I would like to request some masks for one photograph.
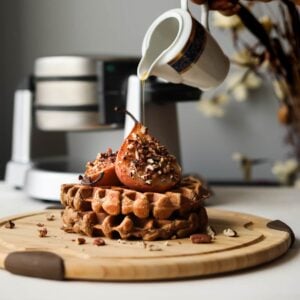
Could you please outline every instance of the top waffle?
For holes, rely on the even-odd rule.
[[[192,176],[189,176],[182,179],[178,187],[164,193],[145,192],[143,193],[128,189],[125,187],[95,187],[78,184],[64,184],[61,188],[61,203],[65,206],[71,207],[78,211],[93,211],[97,213],[103,212],[112,216],[121,214],[124,215],[134,214],[137,218],[147,218],[152,215],[155,219],[168,219],[172,214],[176,213],[180,216],[184,216],[197,209],[203,204],[203,200],[209,196],[209,192],[200,179]]]

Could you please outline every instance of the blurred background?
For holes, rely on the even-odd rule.
[[[63,55],[98,55],[107,54],[140,56],[143,37],[147,29],[155,18],[168,9],[179,7],[180,0],[149,1],[144,0],[15,0],[0,0],[0,33],[2,38],[0,50],[0,137],[0,179],[4,176],[5,166],[11,155],[11,146],[13,99],[14,91],[22,79],[32,73],[35,59],[42,56]],[[236,162],[232,161],[232,153],[239,152],[252,157],[267,158],[271,161],[283,158],[287,151],[284,141],[285,129],[278,124],[276,116],[278,105],[266,82],[262,87],[249,95],[249,101],[238,104],[230,103],[224,118],[206,118],[197,108],[199,102],[177,103],[178,113],[182,164],[185,173],[198,173],[213,181],[242,180],[242,174]],[[92,160],[97,152],[104,151],[110,146],[115,149],[120,145],[123,135],[122,129],[79,133],[56,134],[52,133],[42,134],[38,130],[33,145],[33,157],[39,157],[50,151],[54,153],[62,153],[69,147],[76,150],[79,156]],[[254,179],[272,180],[271,163],[255,166],[253,173]],[[213,34],[228,54],[232,52],[229,36],[212,28]],[[199,19],[199,8],[191,4],[191,9],[195,17]]]

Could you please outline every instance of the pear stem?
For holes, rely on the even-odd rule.
[[[140,122],[135,118],[133,114],[128,111],[127,110],[117,106],[114,108],[114,111],[119,112],[126,114],[132,118],[135,123],[136,124]]]

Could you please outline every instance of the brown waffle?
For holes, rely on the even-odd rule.
[[[160,220],[149,217],[150,218],[140,219],[133,215],[122,215],[114,216],[103,213],[96,213],[92,211],[79,212],[70,207],[66,207],[62,214],[63,228],[66,232],[78,233],[90,236],[104,236],[110,238],[133,239],[142,239],[146,241],[151,241],[160,239],[181,238],[187,237],[194,233],[205,232],[207,225],[207,215],[204,207],[200,207],[197,211],[189,213],[185,218],[175,218],[168,220]]]
[[[139,218],[143,219],[152,216],[156,219],[167,219],[175,213],[180,216],[184,216],[188,213],[196,210],[203,204],[203,200],[209,196],[209,192],[204,186],[201,180],[195,177],[190,176],[182,179],[178,187],[167,192],[163,193],[144,192],[144,193],[131,190],[124,187],[95,187],[78,184],[64,184],[61,188],[61,201],[64,206],[73,208],[77,211],[93,211],[96,213],[105,213],[112,216],[132,214]]]

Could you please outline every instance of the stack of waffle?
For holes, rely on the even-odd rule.
[[[71,232],[83,234],[90,236],[102,236],[110,238],[154,240],[163,239],[180,238],[187,237],[194,233],[205,232],[207,224],[207,216],[206,211],[203,205],[203,200],[209,196],[209,192],[201,180],[195,177],[190,176],[182,179],[180,183],[176,188],[164,193],[146,192],[139,192],[122,187],[94,187],[89,185],[77,184],[64,184],[61,188],[61,201],[65,208],[62,215],[63,225],[63,229],[67,232]]]

